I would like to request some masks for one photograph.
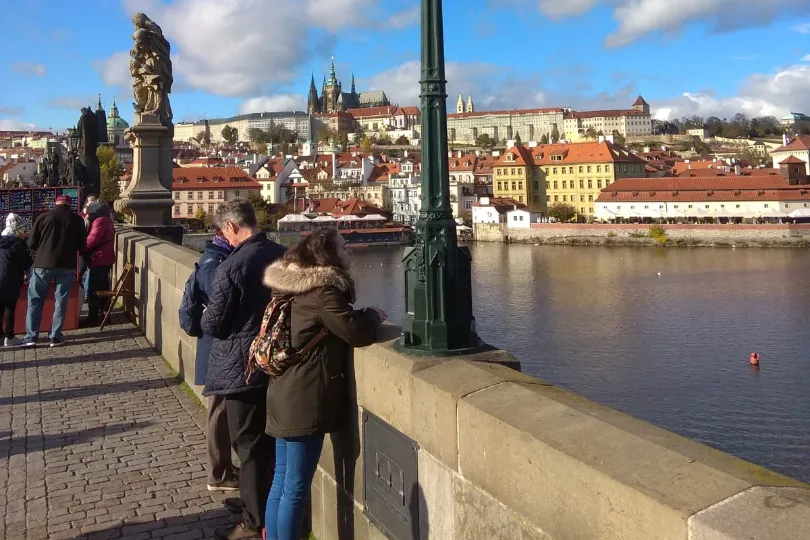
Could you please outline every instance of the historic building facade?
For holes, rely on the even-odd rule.
[[[384,107],[391,105],[390,101],[383,91],[375,91],[357,92],[353,74],[350,92],[343,92],[342,84],[337,78],[333,57],[328,81],[326,77],[324,78],[320,96],[315,85],[314,75],[312,76],[308,99],[308,114],[327,114],[361,108]]]

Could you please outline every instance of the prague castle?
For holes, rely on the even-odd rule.
[[[337,78],[333,57],[328,81],[325,76],[321,93],[319,97],[313,74],[308,99],[308,114],[328,114],[362,108],[383,107],[391,105],[390,101],[383,91],[356,92],[354,76],[352,74],[351,92],[343,92],[341,83]]]

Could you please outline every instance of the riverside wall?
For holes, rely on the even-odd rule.
[[[729,247],[810,247],[810,224],[713,225],[666,224],[660,226],[665,234],[656,238],[651,235],[652,224],[591,224],[537,223],[526,229],[509,228],[504,224],[474,224],[474,236],[476,241],[485,242],[528,243],[578,245],[651,245]]]
[[[416,358],[401,354],[392,348],[398,329],[389,326],[385,341],[356,351],[350,365],[350,425],[327,438],[311,492],[313,534],[320,540],[381,540],[385,537],[365,513],[364,463],[378,463],[387,456],[366,450],[364,412],[374,415],[417,443],[417,487],[396,492],[403,484],[391,475],[390,486],[412,512],[400,516],[407,522],[408,538],[446,540],[792,540],[810,537],[810,486],[790,479],[597,404],[507,367],[517,365],[504,350],[456,359]],[[195,341],[180,330],[176,316],[185,283],[199,254],[140,233],[120,230],[117,236],[118,270],[128,261],[135,265],[132,280],[135,296],[126,306],[150,342],[200,397],[201,388],[193,385]]]

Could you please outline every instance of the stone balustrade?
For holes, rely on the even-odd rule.
[[[418,484],[388,482],[394,491],[403,486],[400,516],[410,538],[446,540],[656,540],[789,540],[810,538],[810,489],[806,485],[597,404],[509,368],[516,363],[502,350],[471,358],[444,360],[407,357],[395,351],[390,340],[355,352],[352,367],[353,419],[348,429],[327,438],[312,490],[312,529],[318,540],[381,539],[385,537],[365,513],[364,462],[376,463],[378,475],[384,452],[363,447],[368,412],[416,443]],[[125,261],[134,264],[135,299],[128,305],[148,340],[200,395],[193,383],[195,341],[178,328],[177,312],[185,283],[199,254],[139,233],[122,230],[118,234],[119,269]],[[392,341],[398,329],[389,328]]]

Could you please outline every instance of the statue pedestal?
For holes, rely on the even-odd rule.
[[[121,206],[131,210],[133,228],[169,240],[182,239],[182,227],[171,225],[172,210],[174,203],[172,197],[172,127],[161,124],[155,115],[135,113],[135,125],[125,132],[125,137],[130,140],[133,148],[133,178],[128,188],[122,195]]]

